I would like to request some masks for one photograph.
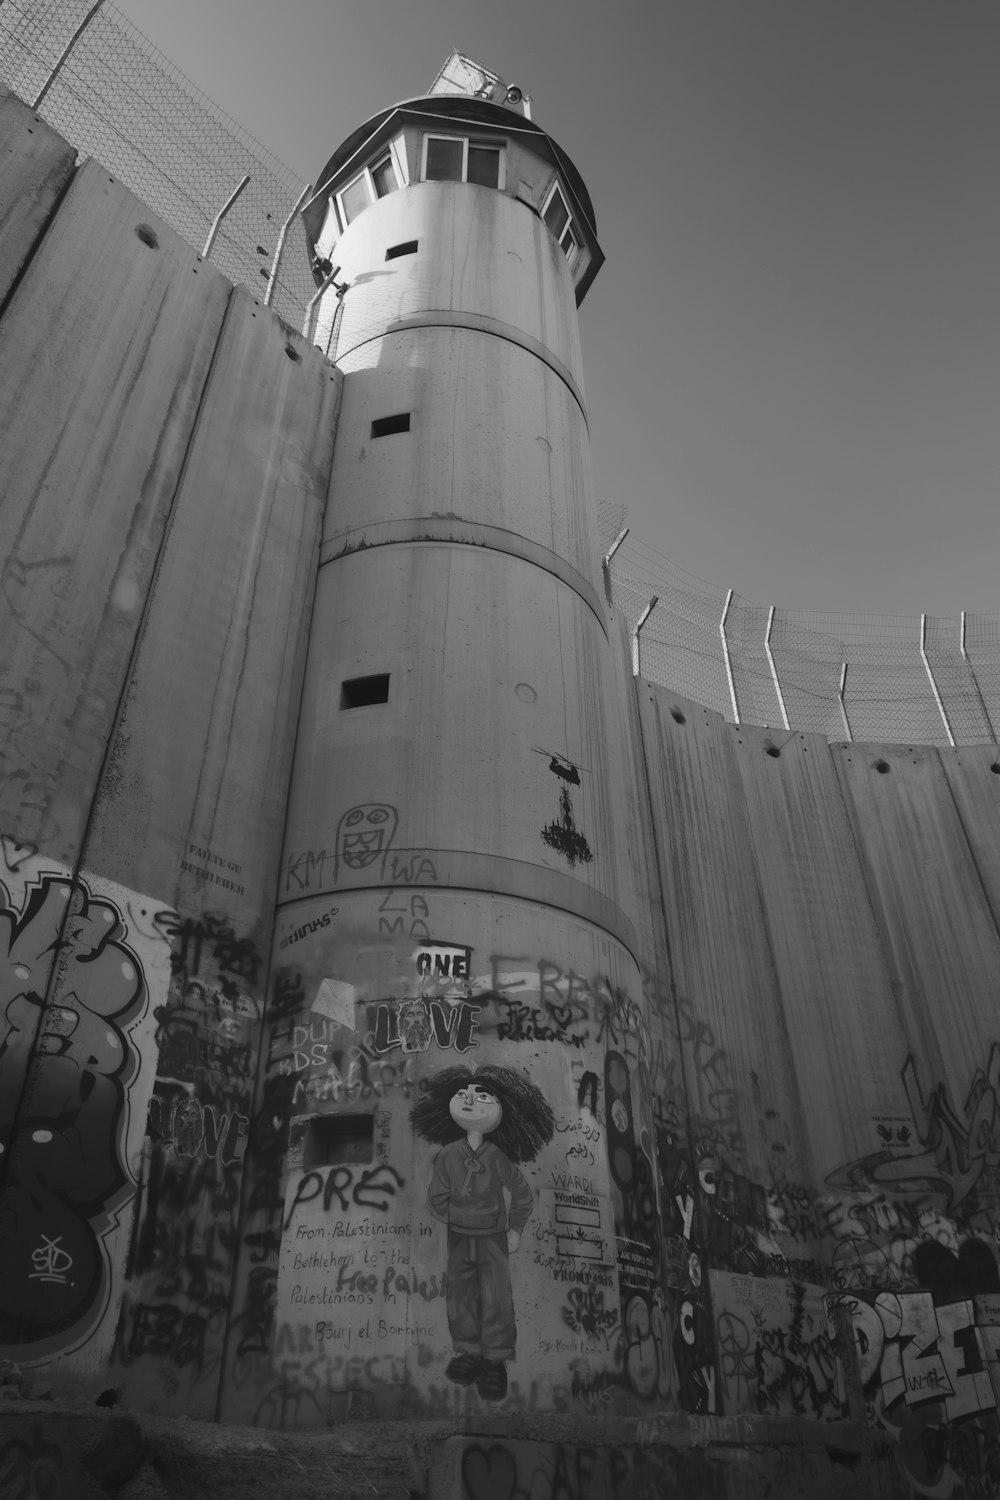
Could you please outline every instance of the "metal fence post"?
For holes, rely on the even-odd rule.
[[[637,621],[633,631],[632,642],[632,662],[633,676],[640,676],[640,644],[639,639],[640,633],[658,602],[658,596],[653,595]]]
[[[272,262],[272,266],[264,297],[264,306],[270,306],[288,231],[290,227],[303,205],[306,197],[311,191],[311,184],[307,184],[297,200],[291,212],[282,225],[277,240]]]
[[[302,331],[304,337],[312,344],[315,331],[314,310],[318,315],[318,303],[339,272],[340,266],[332,268],[307,304]]]
[[[35,111],[39,110],[44,100],[58,76],[63,66],[75,45],[103,5],[106,0],[96,0],[84,18],[76,28],[53,67],[31,107]]]
[[[765,636],[765,650],[769,664],[773,683],[782,717],[783,728],[788,731],[790,726],[780,685],[770,645],[771,636],[775,611],[775,606],[771,605],[769,612]]]
[[[927,614],[920,614],[920,653],[938,710],[945,728],[949,743],[954,748],[955,741],[946,711],[939,692],[925,651]]]
[[[208,261],[221,223],[251,179],[248,173],[243,179],[217,214],[212,224],[202,252],[202,258]]]
[[[734,722],[738,726],[740,722],[739,713],[726,630],[726,623],[734,595],[734,591],[731,587],[727,593],[719,628],[720,632],[724,662],[729,689]]]
[[[839,704],[848,742],[852,742],[853,737],[845,703],[845,693],[848,665],[846,659],[842,665],[838,695]]]
[[[973,663],[969,660],[966,649],[966,611],[962,610],[960,616],[960,627],[959,638],[960,652],[964,663],[969,671],[981,705],[988,730],[995,744],[997,741],[997,735],[991,720],[987,704],[980,685]]]
[[[609,606],[613,606],[612,582],[610,568],[611,561],[614,555],[629,534],[629,526],[623,526],[602,559],[602,572],[605,586],[606,600]]]

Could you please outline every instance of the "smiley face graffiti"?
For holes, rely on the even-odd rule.
[[[395,807],[389,804],[370,803],[355,805],[343,815],[338,823],[335,860],[335,882],[345,871],[359,871],[384,858],[396,833],[398,819]]]

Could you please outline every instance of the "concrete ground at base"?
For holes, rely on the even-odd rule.
[[[56,1407],[49,1401],[17,1400],[0,1407],[0,1493],[8,1500],[260,1500],[361,1500],[601,1500],[658,1500],[659,1496],[682,1495],[688,1500],[829,1500],[888,1500],[900,1493],[891,1452],[865,1446],[860,1425],[760,1418],[663,1418],[648,1422],[540,1418],[482,1422],[457,1433],[453,1424],[355,1422],[322,1434],[289,1434],[140,1414],[82,1403]]]

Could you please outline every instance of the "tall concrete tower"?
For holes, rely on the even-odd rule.
[[[288,1025],[272,1033],[264,1087],[283,1087],[292,1122],[277,1292],[278,1327],[302,1328],[321,1423],[361,1397],[379,1414],[444,1413],[476,1400],[554,1409],[582,1360],[594,1381],[615,1351],[573,1334],[573,1307],[597,1307],[617,1327],[624,1299],[653,1285],[657,1239],[649,1124],[638,1083],[646,1028],[631,906],[621,743],[599,559],[576,310],[602,262],[589,194],[568,156],[532,118],[524,93],[456,53],[428,94],[365,121],[333,155],[306,216],[322,293],[316,331],[346,376],[323,540],[279,891],[273,1003]]]

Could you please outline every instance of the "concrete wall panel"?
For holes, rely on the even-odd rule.
[[[87,848],[91,868],[116,867],[142,888],[155,888],[178,907],[209,904],[250,927],[264,920],[270,907],[316,567],[341,380],[327,360],[240,289],[227,313],[146,613]]]
[[[849,1158],[878,1147],[877,1125],[898,1083],[899,1058],[904,1039],[885,957],[837,773],[826,739],[818,735],[784,734],[743,726],[737,736],[737,766],[741,777],[764,910],[800,1095],[807,1103],[804,1120],[817,1182]]]
[[[766,1278],[790,1276],[810,1294],[814,1311],[822,1295],[822,1245],[813,1207],[812,1166],[793,1054],[786,1029],[739,769],[741,733],[707,710],[636,680],[669,958],[669,994],[662,992],[663,1048],[656,1056],[658,1165],[668,1257],[667,1298],[679,1331],[681,1406],[704,1414],[764,1411],[777,1415],[796,1411],[789,1385],[770,1381],[748,1353],[755,1339],[785,1345],[792,1315],[786,1295],[756,1297],[751,1289]],[[839,1366],[820,1327],[825,1346],[811,1415],[828,1422],[845,1415]],[[754,1306],[754,1333],[743,1323]]]
[[[144,1408],[214,1416],[237,1252],[241,1181],[248,1142],[277,867],[340,381],[326,360],[240,290],[230,304],[176,502],[87,843],[87,864],[144,880],[175,908],[173,972],[169,997],[156,1014],[159,1054],[128,1261],[120,1283],[113,1377]]]
[[[334,258],[350,288],[343,300],[335,348],[338,362],[364,341],[410,319],[447,315],[488,323],[544,345],[582,390],[582,371],[574,292],[565,256],[540,218],[526,205],[491,189],[444,182],[419,183],[382,199],[362,213],[335,246]],[[386,261],[387,248],[417,239],[417,252]],[[323,314],[332,316],[335,294],[327,294]]]
[[[5,434],[2,516],[6,547],[0,590],[5,778],[0,809],[7,830],[63,862],[74,863],[156,559],[230,289],[228,284],[97,164],[90,161],[78,173],[0,323],[5,358],[0,368],[0,428]]]
[[[1000,765],[1000,753],[995,743],[963,747],[953,750],[939,749],[939,758],[982,884],[986,899],[996,922],[1000,916],[1000,773],[995,768]]]
[[[0,304],[4,300],[74,171],[76,151],[23,102],[0,85]]]
[[[465,521],[489,530],[471,540],[500,547],[522,537],[569,563],[595,590],[601,589],[586,426],[580,408],[561,379],[534,354],[485,332],[452,327],[397,333],[367,344],[339,363],[348,375],[333,480],[337,503],[330,510],[324,535],[324,555],[396,537],[392,523],[424,523],[423,531],[434,535],[435,523]],[[373,418],[409,412],[410,431],[372,439]]]
[[[850,807],[898,997],[899,1010],[909,1046],[931,1076],[923,1080],[928,1090],[941,1083],[963,1097],[997,1035],[996,975],[1000,966],[1000,939],[978,867],[937,750],[928,747],[838,745],[833,752]]]
[[[639,681],[637,687],[653,804],[670,952],[681,1032],[688,1040],[685,1080],[693,1119],[700,1122],[705,1151],[717,1151],[767,1184],[778,1171],[800,1182],[809,1180],[795,1079],[787,1041],[738,766],[739,740],[721,717]],[[779,1140],[762,1127],[762,1107],[780,1108]]]

